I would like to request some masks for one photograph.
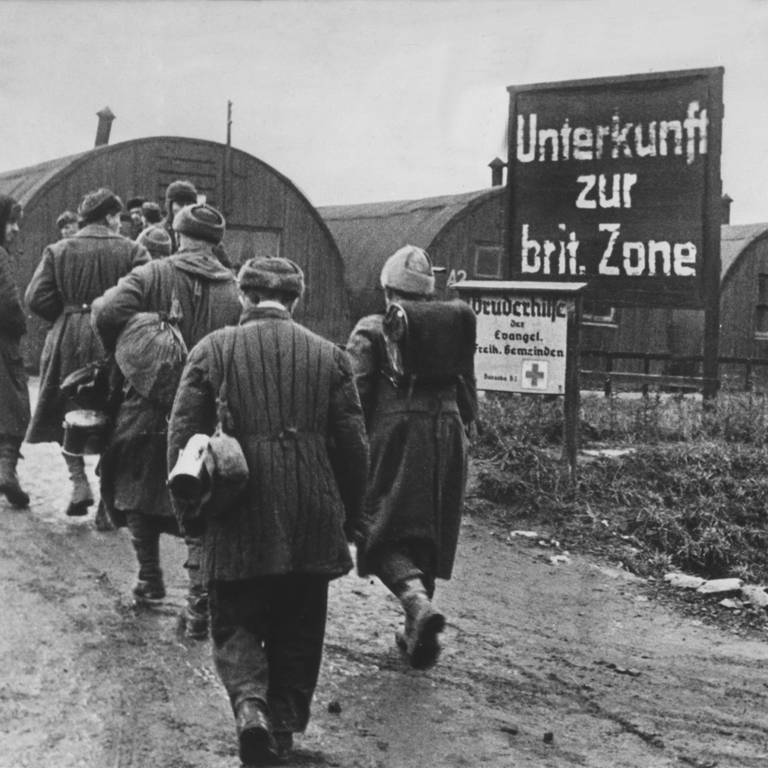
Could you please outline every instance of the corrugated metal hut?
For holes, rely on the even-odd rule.
[[[388,257],[406,243],[426,249],[436,266],[445,267],[444,277],[438,277],[438,290],[443,294],[451,283],[463,279],[500,279],[505,277],[504,249],[505,213],[504,197],[507,188],[498,186],[474,192],[424,199],[339,206],[318,207],[319,214],[323,217],[337,242],[345,265],[345,279],[350,295],[350,304],[353,320],[383,310],[384,300],[379,281],[381,268]]]
[[[719,357],[768,358],[768,223],[721,226],[721,268]],[[651,370],[687,374],[701,372],[698,363],[681,363],[675,359],[702,355],[704,319],[702,310],[681,310],[640,307],[628,308],[610,307],[610,298],[603,306],[602,323],[595,323],[590,329],[588,320],[582,335],[582,348],[610,351],[642,352],[671,355],[671,361],[652,363]],[[721,378],[744,382],[744,365],[721,365]],[[625,361],[613,367],[617,370],[638,370],[641,363]],[[756,372],[764,379],[768,374],[768,368]]]
[[[138,194],[163,205],[166,186],[176,179],[190,179],[209,203],[224,210],[228,225],[223,246],[235,265],[255,254],[280,255],[296,261],[306,273],[308,289],[296,312],[296,319],[324,336],[340,341],[344,340],[351,324],[347,294],[343,281],[344,268],[338,248],[323,219],[291,180],[250,154],[216,142],[180,137],[152,137],[97,147],[82,153],[0,174],[0,191],[14,196],[24,207],[24,221],[18,256],[18,280],[23,290],[28,282],[45,246],[59,238],[54,221],[64,209],[74,209],[87,191],[107,185],[125,199]],[[45,330],[42,324],[31,318],[25,348],[25,360],[32,369],[37,367]]]

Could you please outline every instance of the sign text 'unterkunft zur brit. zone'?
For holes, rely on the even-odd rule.
[[[706,303],[707,282],[719,276],[720,153],[722,105],[722,68],[510,87],[509,214],[508,242],[511,262],[510,278],[523,280],[588,282],[588,293],[610,303],[702,307]],[[708,277],[707,263],[718,262]]]

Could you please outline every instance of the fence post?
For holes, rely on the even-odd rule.
[[[644,357],[643,370],[644,374],[647,375],[650,373],[650,357],[646,356]],[[648,384],[644,383],[642,387],[642,394],[643,398],[647,398],[649,390],[648,388]]]
[[[606,398],[610,398],[612,393],[612,384],[610,375],[606,375],[604,383],[604,395]],[[612,358],[609,353],[606,356],[606,373],[610,374],[612,371]]]
[[[747,360],[745,367],[745,392],[752,392],[752,364],[751,360]]]

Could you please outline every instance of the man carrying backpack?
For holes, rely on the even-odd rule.
[[[387,260],[381,274],[388,314],[363,317],[353,330],[347,345],[365,416],[370,444],[370,460],[365,512],[358,534],[357,565],[360,576],[375,574],[399,599],[405,612],[405,628],[396,634],[396,642],[414,668],[427,668],[436,662],[440,651],[438,636],[445,626],[445,617],[432,606],[436,578],[450,579],[459,533],[467,468],[467,431],[477,409],[474,371],[475,317],[468,305],[460,301],[430,302],[436,286],[431,262],[425,250],[409,245],[400,249]]]
[[[159,562],[159,537],[161,533],[179,534],[167,489],[166,442],[168,417],[181,371],[175,349],[166,348],[178,342],[178,333],[188,350],[212,330],[237,324],[241,310],[235,278],[215,257],[213,250],[223,237],[225,225],[222,215],[211,206],[194,204],[179,209],[172,224],[179,239],[180,250],[169,258],[154,260],[131,272],[92,305],[93,323],[108,352],[115,351],[124,377],[123,396],[109,445],[103,454],[100,468],[102,493],[117,525],[128,525],[140,568],[134,593],[138,603],[152,603],[165,597],[165,588]],[[189,536],[187,565],[190,581],[188,600],[182,615],[188,637],[203,638],[208,634],[208,601],[200,570],[201,541]],[[178,332],[170,334],[169,324]],[[146,313],[161,313],[149,318]]]

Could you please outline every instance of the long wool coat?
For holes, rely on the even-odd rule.
[[[7,436],[20,440],[25,434],[30,418],[30,407],[26,375],[19,347],[19,341],[26,331],[26,319],[14,278],[10,254],[0,246],[0,404],[0,435]]]
[[[102,224],[89,224],[72,236],[46,247],[41,260],[26,290],[25,299],[30,310],[53,325],[46,338],[40,362],[40,395],[26,438],[31,443],[55,441],[61,443],[63,437],[62,422],[69,405],[60,393],[60,383],[72,372],[104,356],[104,351],[90,325],[90,304],[134,267],[151,259],[143,247],[113,232]]]
[[[207,249],[184,249],[171,257],[153,261],[133,271],[95,302],[92,311],[94,324],[107,350],[112,351],[124,326],[136,313],[157,311],[170,312],[175,287],[181,313],[179,329],[188,349],[211,331],[239,321],[240,307],[235,278]],[[101,491],[117,525],[125,525],[125,512],[132,511],[173,518],[167,487],[167,420],[170,408],[143,397],[127,384],[109,444],[102,456],[100,465]]]
[[[371,454],[365,508],[357,554],[357,564],[360,575],[375,573],[375,559],[383,547],[398,549],[397,545],[415,540],[431,549],[434,569],[430,576],[448,579],[451,575],[457,545],[467,471],[467,439],[457,400],[457,385],[451,384],[438,386],[418,384],[412,390],[395,388],[382,373],[386,355],[382,327],[383,315],[374,315],[362,318],[352,332],[347,347],[366,418]],[[470,397],[475,398],[474,377],[468,384]]]
[[[249,469],[248,488],[226,512],[205,508],[204,571],[207,581],[233,581],[271,574],[302,573],[336,576],[351,570],[352,564],[345,535],[354,528],[363,503],[368,453],[364,422],[348,359],[342,350],[293,321],[285,309],[261,306],[245,310],[240,326],[212,333],[190,353],[174,404],[169,429],[169,461],[174,459],[193,433],[212,433],[216,420],[215,401],[227,370],[226,399],[231,415],[231,430],[242,446]]]

